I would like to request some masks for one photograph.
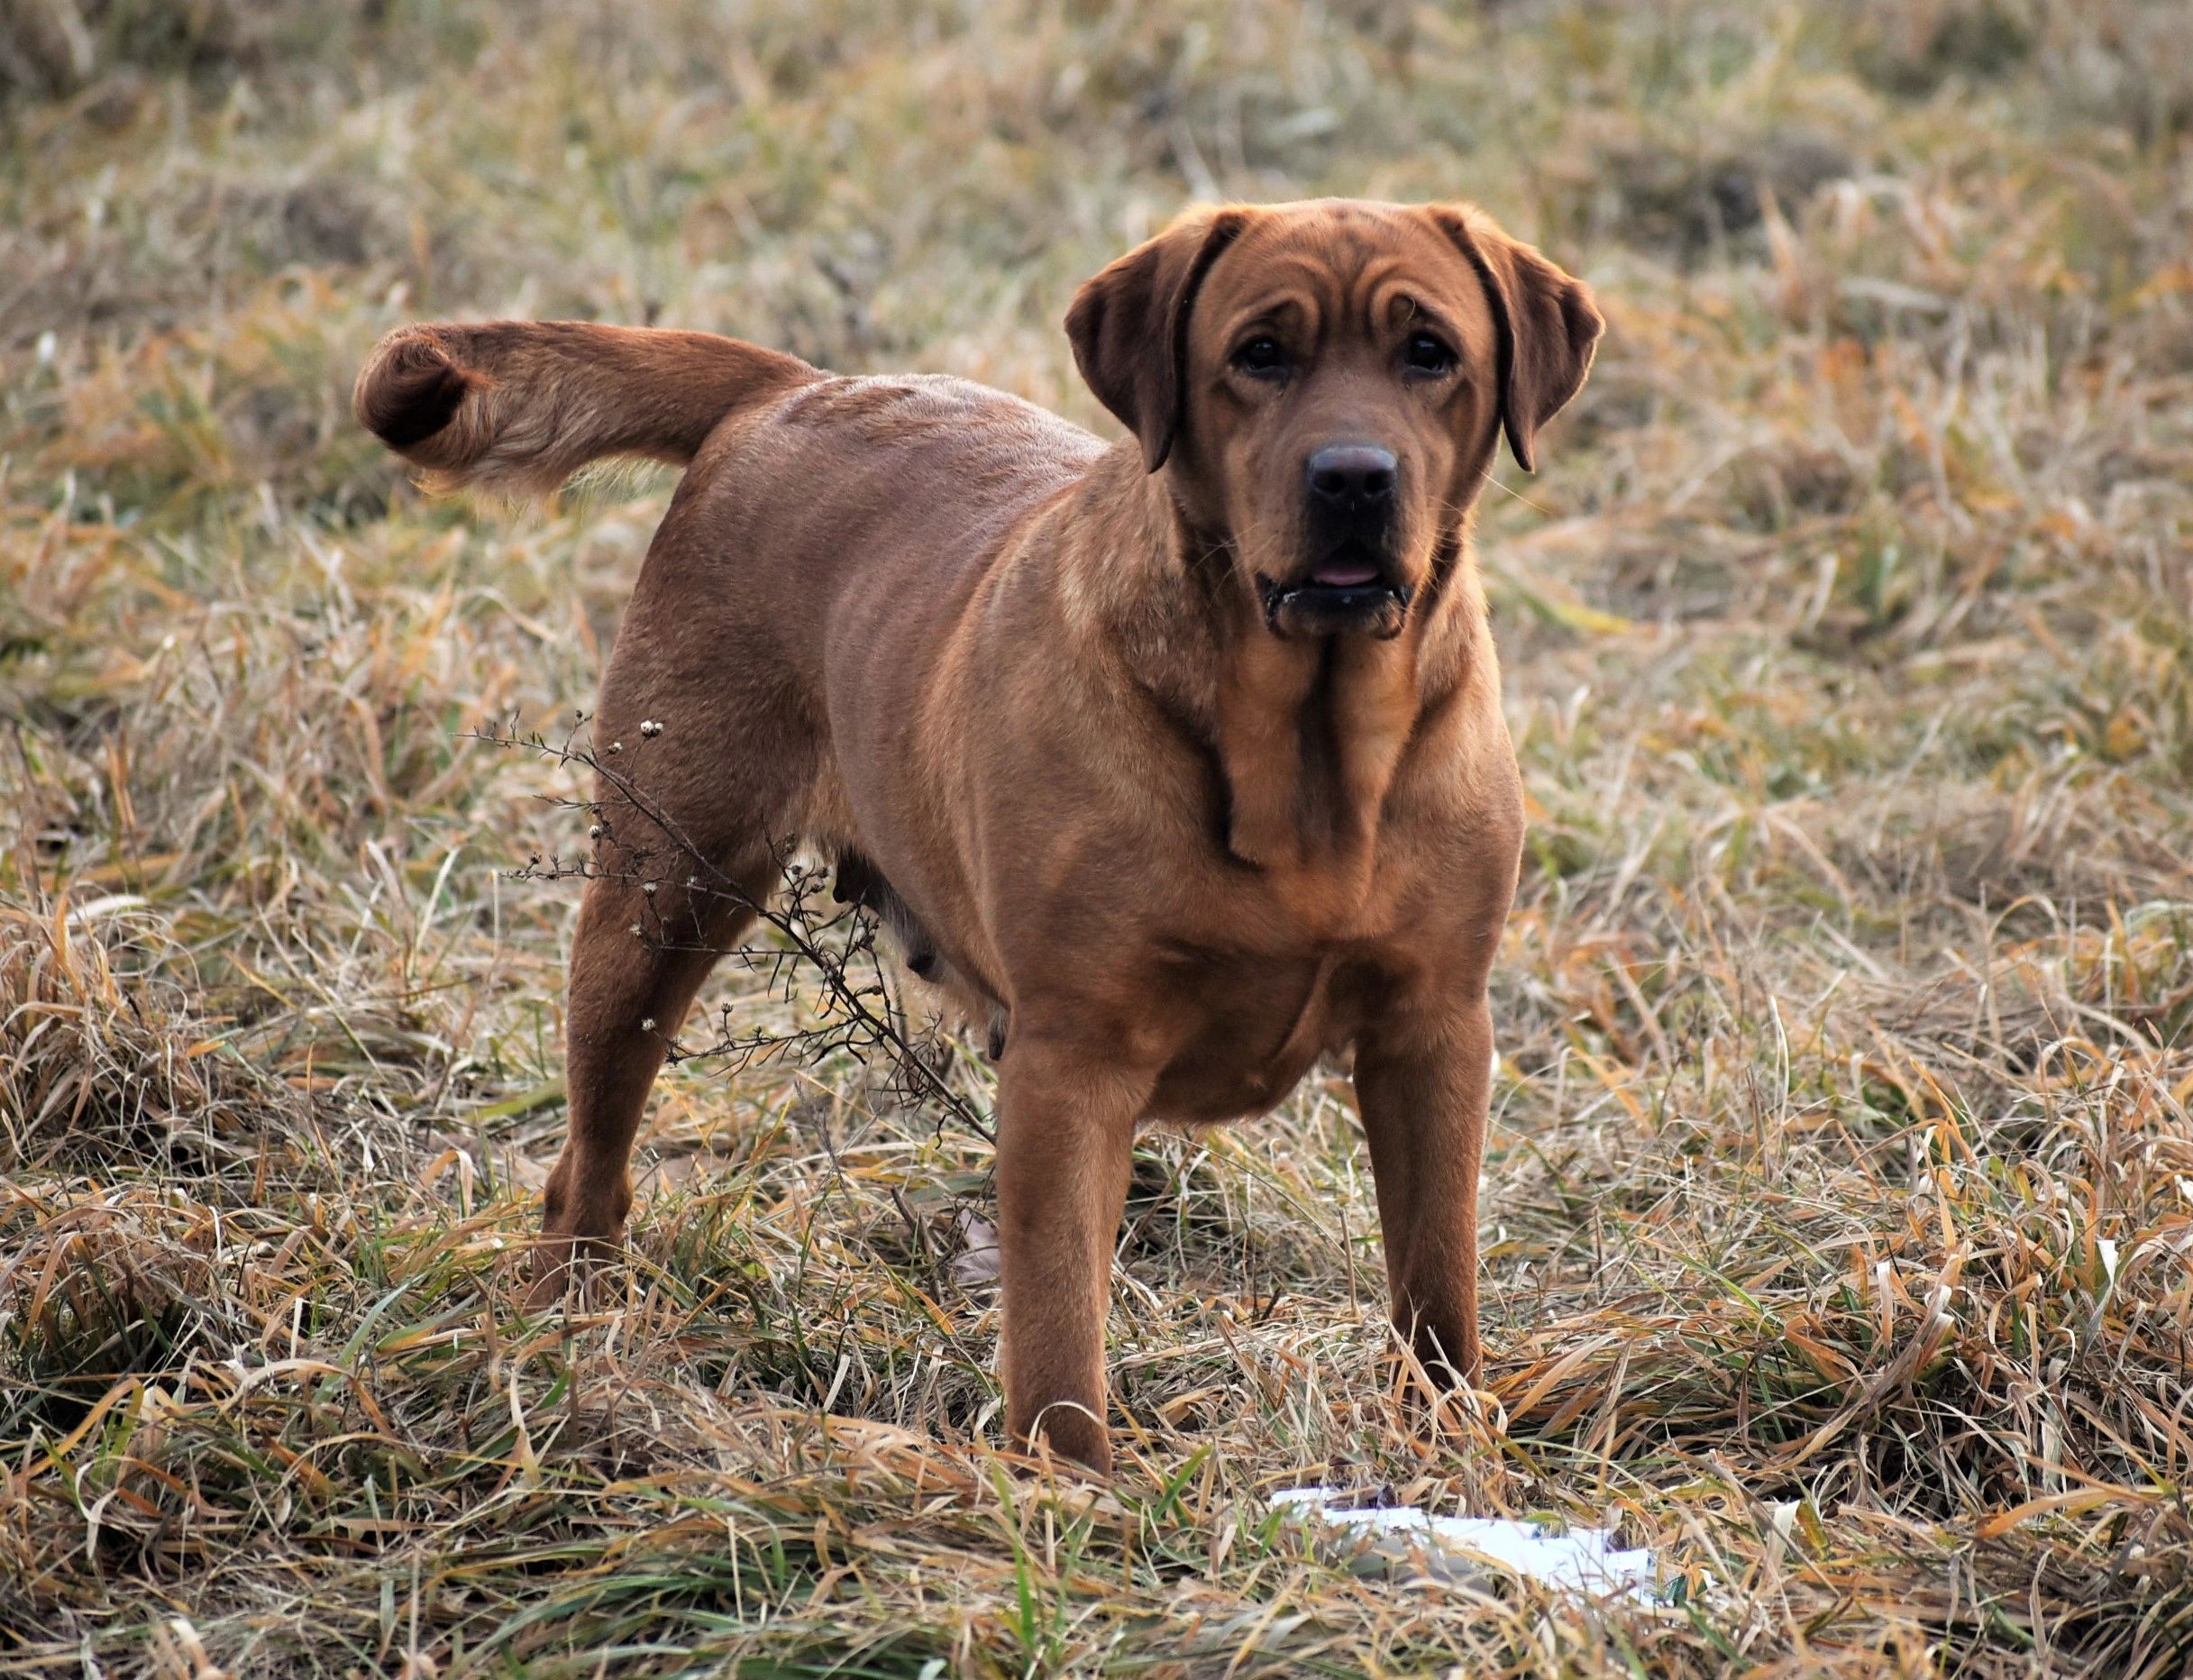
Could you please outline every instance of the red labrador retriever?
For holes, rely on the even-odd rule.
[[[606,454],[690,463],[640,572],[599,698],[598,741],[647,742],[619,771],[652,821],[704,860],[707,879],[620,827],[601,840],[571,959],[567,1143],[546,1189],[534,1300],[558,1298],[571,1260],[622,1240],[630,1147],[669,1033],[775,881],[787,837],[835,856],[937,982],[1001,1036],[997,1170],[1009,1434],[1108,1468],[1104,1347],[1110,1264],[1140,1123],[1223,1121],[1271,1109],[1320,1057],[1348,1052],[1375,1173],[1395,1323],[1423,1356],[1464,1380],[1478,1373],[1476,1207],[1492,1052],[1486,980],[1517,879],[1522,808],[1470,527],[1501,435],[1528,470],[1540,430],[1580,388],[1603,324],[1585,287],[1468,206],[1330,201],[1194,210],[1087,282],[1065,320],[1083,376],[1132,435],[1111,444],[1010,396],[953,378],[828,376],[787,355],[720,336],[557,323],[409,326],[384,340],[358,379],[360,420],[441,483],[546,488]]]

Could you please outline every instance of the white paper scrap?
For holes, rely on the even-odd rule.
[[[1352,1508],[1334,1502],[1354,1497],[1342,1490],[1311,1486],[1274,1493],[1273,1505],[1299,1511],[1326,1527],[1368,1536],[1372,1550],[1397,1560],[1413,1545],[1436,1566],[1443,1555],[1455,1565],[1442,1573],[1467,1574],[1470,1562],[1488,1563],[1558,1589],[1596,1596],[1622,1596],[1642,1603],[1658,1602],[1657,1569],[1649,1549],[1616,1549],[1608,1531],[1576,1528],[1559,1534],[1540,1524],[1502,1519],[1437,1516],[1412,1506]]]

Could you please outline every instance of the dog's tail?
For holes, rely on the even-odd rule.
[[[508,492],[551,490],[592,460],[626,454],[684,465],[721,420],[824,376],[797,358],[730,338],[694,332],[615,327],[572,322],[506,322],[478,324],[421,324],[387,334],[363,366],[353,390],[357,420],[398,453],[428,470],[428,483],[438,489],[476,484]]]

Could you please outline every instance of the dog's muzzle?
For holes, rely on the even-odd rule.
[[[1390,580],[1385,556],[1393,521],[1400,468],[1393,452],[1370,442],[1331,443],[1315,451],[1304,463],[1306,531],[1311,547],[1321,554],[1299,579],[1282,583],[1258,576],[1267,626],[1282,638],[1352,633],[1387,640],[1401,633],[1411,591]]]

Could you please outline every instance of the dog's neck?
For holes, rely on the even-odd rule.
[[[1286,642],[1257,625],[1234,639],[1218,677],[1217,748],[1229,792],[1228,851],[1293,889],[1353,906],[1367,886],[1382,808],[1421,705],[1413,637],[1405,633],[1387,642],[1348,635]]]
[[[1211,758],[1223,786],[1223,845],[1231,856],[1266,873],[1284,899],[1308,920],[1341,922],[1367,895],[1385,805],[1426,713],[1443,705],[1485,661],[1485,610],[1470,550],[1467,516],[1440,537],[1431,576],[1412,602],[1401,634],[1384,641],[1356,634],[1284,639],[1272,632],[1222,538],[1195,530],[1182,515],[1161,479],[1110,457],[1097,468],[1101,491],[1126,495],[1137,504],[1135,553],[1111,556],[1105,613],[1134,680]]]

